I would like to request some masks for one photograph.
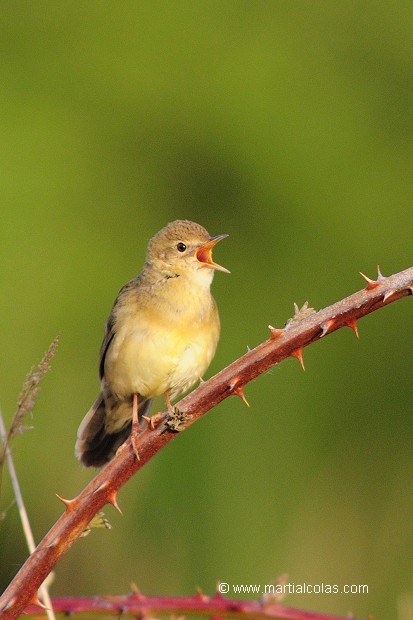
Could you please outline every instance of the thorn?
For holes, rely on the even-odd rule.
[[[131,582],[130,585],[131,593],[134,594],[141,594],[141,593],[136,583],[135,582]]]
[[[44,609],[48,609],[39,599],[36,593],[31,600],[29,604],[31,604],[37,606],[38,606]]]
[[[362,277],[364,278],[367,283],[366,289],[369,290],[371,290],[379,286],[379,280],[375,281],[371,279],[367,276],[361,272],[359,272]]]
[[[378,280],[379,281],[383,281],[387,279],[385,276],[383,276],[380,270],[380,268],[381,267],[377,266]]]
[[[356,319],[351,319],[345,324],[349,327],[355,332],[357,338],[359,338],[359,336]]]
[[[202,602],[207,603],[208,602],[210,597],[204,594],[202,590],[198,585],[196,588],[196,594],[193,596],[194,600],[198,600]]]
[[[241,386],[237,386],[233,388],[233,393],[239,397],[240,397],[242,401],[246,404],[247,407],[250,407],[250,405],[243,391],[243,387]]]
[[[136,598],[140,600],[142,600],[146,599],[146,596],[142,594],[139,588],[135,582],[131,582],[130,586],[131,590],[131,597]]]
[[[123,515],[123,513],[119,506],[117,502],[117,492],[113,491],[108,496],[107,501],[122,515]]]
[[[56,493],[56,497],[64,504],[67,510],[73,509],[73,504],[74,504],[76,500],[74,499],[69,500],[62,497]]]
[[[383,299],[383,303],[385,303],[391,296],[395,295],[397,291],[391,290],[389,290],[385,292]]]
[[[221,591],[221,583],[223,582],[218,581],[217,583],[216,590],[212,598],[216,600],[221,600],[226,599]]]
[[[321,325],[322,332],[320,338],[324,336],[329,332],[331,328],[334,324],[334,319],[330,319]]]
[[[267,327],[269,328],[271,333],[270,336],[271,339],[276,339],[280,337],[283,333],[284,330],[279,328],[276,328],[270,325]]]
[[[109,485],[109,480],[107,479],[105,479],[98,487],[94,489],[93,493],[95,494],[96,493],[105,492],[105,491]]]
[[[305,368],[303,358],[303,350],[304,349],[300,348],[292,352],[291,355],[297,359],[300,363],[303,370],[305,371]]]
[[[281,602],[285,598],[288,593],[287,587],[285,587],[288,582],[288,574],[284,574],[277,578],[273,591],[264,593],[261,600],[264,609],[269,608],[273,605]]]

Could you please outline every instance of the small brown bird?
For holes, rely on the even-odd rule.
[[[100,352],[99,374],[101,382],[101,392],[79,427],[75,450],[77,458],[86,466],[100,466],[112,459],[119,447],[131,433],[132,427],[138,429],[138,407],[140,420],[148,411],[151,398],[164,394],[169,411],[173,409],[170,402],[202,378],[215,353],[219,337],[220,325],[218,310],[210,291],[214,270],[230,273],[212,260],[212,247],[227,235],[210,236],[201,225],[185,220],[176,220],[162,229],[149,241],[146,259],[142,272],[121,289],[116,299],[107,322]]]

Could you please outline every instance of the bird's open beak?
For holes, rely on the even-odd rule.
[[[210,238],[211,239],[195,251],[195,255],[196,259],[204,266],[227,273],[230,273],[230,271],[224,267],[221,266],[213,261],[212,256],[212,250],[215,245],[222,239],[226,238],[229,235],[225,234],[221,234]]]

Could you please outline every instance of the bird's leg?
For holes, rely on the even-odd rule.
[[[183,412],[176,406],[172,405],[168,391],[166,391],[164,395],[168,413],[168,416],[165,422],[164,415],[160,412],[150,417],[146,416],[141,417],[147,422],[149,430],[154,430],[162,422],[164,422],[168,430],[176,432],[182,430],[184,425],[193,415],[188,415]],[[134,447],[135,453],[137,452]]]
[[[178,409],[172,405],[171,402],[170,398],[169,393],[167,390],[164,395],[167,408],[168,412],[170,415],[174,415],[176,413],[176,409]]]
[[[149,430],[154,430],[159,424],[163,418],[162,411],[150,417],[146,416],[141,417],[147,422]],[[169,416],[172,416],[176,414],[176,408],[172,405],[170,400],[169,393],[166,391],[164,395]]]
[[[137,447],[137,438],[141,431],[138,415],[138,394],[134,392],[133,396],[132,417],[131,441],[132,447],[136,456],[139,461],[140,459]]]

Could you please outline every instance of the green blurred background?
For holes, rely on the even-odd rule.
[[[42,355],[58,332],[62,341],[35,410],[32,431],[15,440],[13,452],[37,541],[63,511],[54,493],[73,498],[94,474],[78,465],[72,453],[78,424],[98,392],[97,361],[103,326],[118,289],[141,269],[148,239],[171,219],[188,218],[202,223],[212,234],[227,233],[231,236],[216,249],[215,257],[232,275],[217,273],[213,287],[222,317],[222,338],[209,376],[267,337],[267,324],[283,326],[297,301],[321,308],[362,287],[359,270],[373,277],[378,263],[385,275],[412,265],[413,199],[413,6],[411,2],[233,1],[2,1],[0,22],[1,104],[1,193],[0,290],[1,318],[0,399],[6,422],[11,418],[25,373]],[[147,594],[191,594],[197,586],[212,594],[217,582],[267,584],[285,572],[294,583],[368,584],[368,595],[291,595],[285,604],[321,611],[393,620],[413,599],[412,374],[411,299],[403,300],[359,322],[360,341],[344,329],[305,351],[306,373],[291,358],[246,388],[250,411],[237,398],[226,400],[153,459],[120,493],[123,517],[107,506],[112,531],[97,530],[74,545],[57,567],[52,595],[126,593],[132,580]],[[15,506],[0,525],[1,585],[6,586],[27,554]],[[12,497],[7,475],[0,508],[5,509]]]

